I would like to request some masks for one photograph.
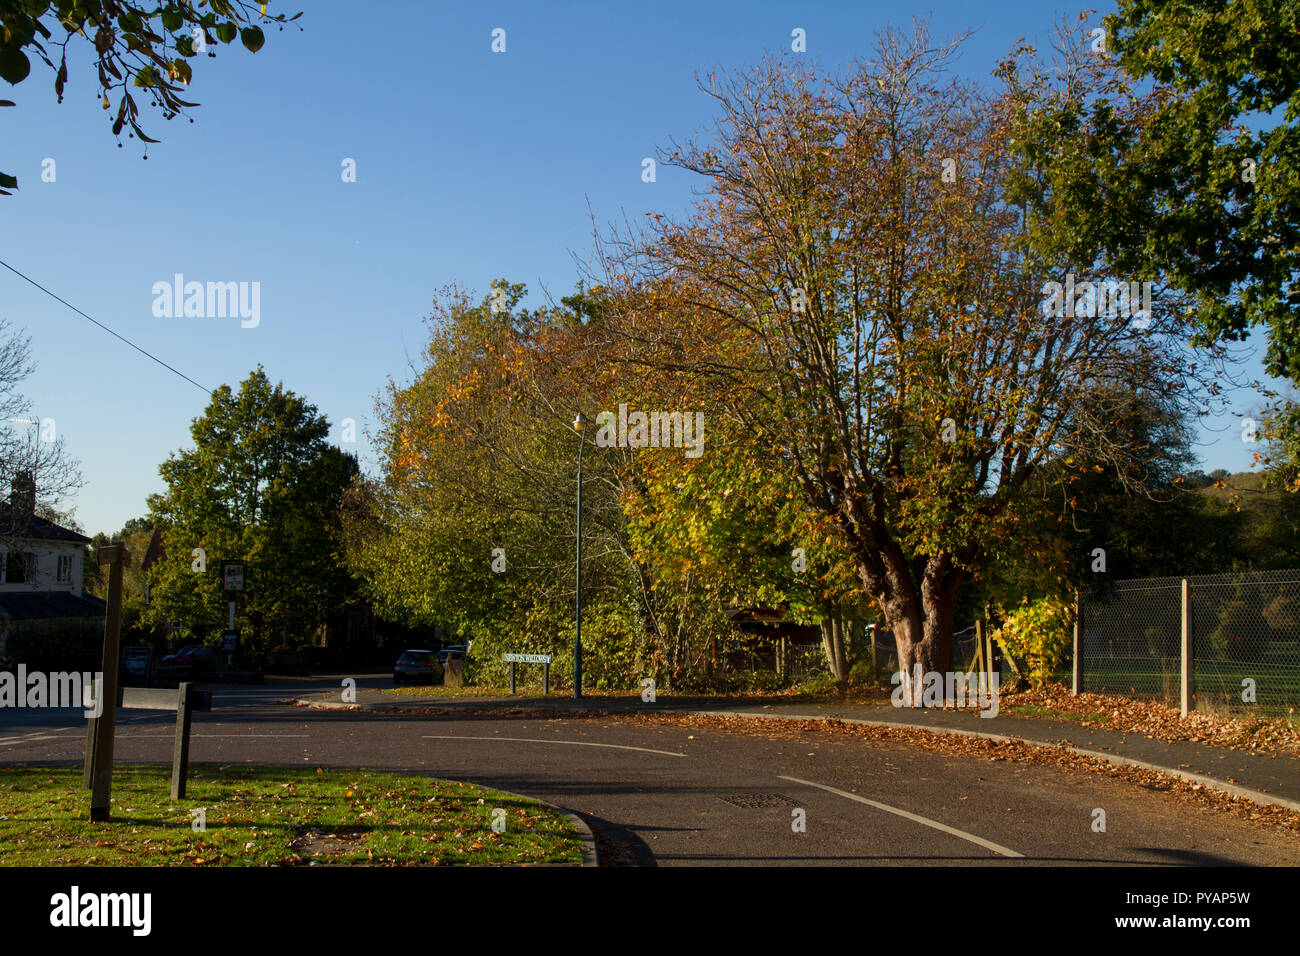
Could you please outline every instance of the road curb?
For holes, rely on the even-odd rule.
[[[590,827],[575,813],[536,797],[502,789],[471,781],[458,781],[497,790],[515,797],[542,805],[566,817],[574,826],[579,837],[583,861],[579,866],[586,867],[599,867],[600,863],[596,840]],[[381,712],[395,708],[401,705],[375,705],[313,700],[306,698],[294,698],[294,705],[329,710],[360,711]]]
[[[582,819],[572,812],[534,796],[504,789],[475,781],[458,779],[453,782],[494,790],[500,793],[543,806],[565,817],[574,825],[579,838],[583,862],[576,866],[587,867],[600,867],[599,859],[595,837],[589,826]],[[552,864],[562,866],[570,866],[575,864]]]
[[[838,721],[851,724],[970,737],[1005,743],[1015,743],[1046,749],[1058,749],[1082,756],[1099,759],[1114,765],[1143,769],[1196,784],[1205,788],[1248,800],[1262,806],[1270,806],[1300,813],[1300,801],[1279,797],[1200,774],[1100,751],[1028,738],[953,728],[918,725],[904,722],[834,716],[822,714],[764,714],[735,711],[664,710],[664,713],[763,720],[806,721]],[[342,704],[297,698],[295,704],[317,708],[381,712],[393,709],[401,705]],[[588,710],[615,716],[626,712],[592,707]]]
[[[578,832],[580,840],[583,859],[582,867],[600,867],[598,849],[594,834],[588,825],[575,813],[535,797],[526,797],[552,809],[566,817],[573,823]]]

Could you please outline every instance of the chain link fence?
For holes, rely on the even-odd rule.
[[[829,672],[825,651],[820,643],[814,644],[800,644],[790,643],[787,648],[786,657],[786,673],[793,677],[809,677]]]
[[[1194,708],[1204,711],[1291,717],[1300,711],[1300,570],[1263,572],[1245,572],[1188,577],[1190,600],[1191,671]],[[1127,579],[1080,595],[1080,691],[1114,693],[1180,705],[1183,642],[1182,578]]]
[[[973,625],[954,632],[953,639],[953,653],[954,669],[964,673],[973,670],[975,665],[977,646],[977,629]]]

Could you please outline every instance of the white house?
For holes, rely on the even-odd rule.
[[[8,632],[10,625],[24,621],[50,621],[72,619],[103,618],[105,608],[104,601],[84,595],[83,575],[86,547],[92,539],[60,526],[35,514],[36,496],[35,485],[30,473],[20,472],[13,478],[10,502],[0,505],[0,637]]]

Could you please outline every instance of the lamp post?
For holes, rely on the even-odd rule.
[[[582,461],[585,444],[585,429],[588,421],[583,413],[579,411],[572,425],[580,436],[580,446],[578,464],[576,542],[576,565],[575,627],[574,668],[573,683],[575,700],[581,698],[582,663],[581,626],[581,580],[582,541],[581,534],[582,499]]]

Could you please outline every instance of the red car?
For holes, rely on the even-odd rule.
[[[219,647],[208,645],[189,645],[174,654],[166,656],[160,661],[160,669],[172,674],[181,673],[191,674],[206,670],[216,669],[224,654]]]

